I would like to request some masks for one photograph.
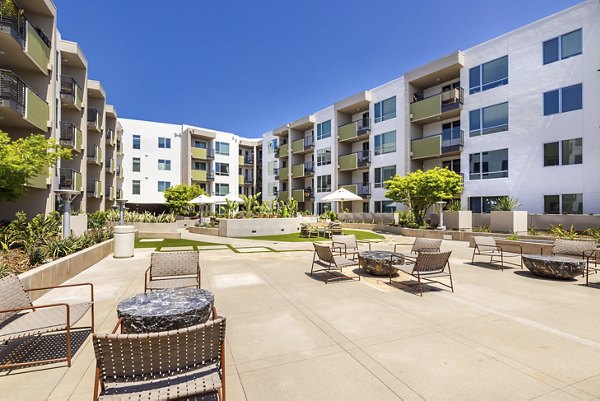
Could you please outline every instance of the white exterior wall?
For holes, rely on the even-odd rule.
[[[333,105],[324,109],[314,113],[315,119],[315,147],[314,151],[315,159],[314,192],[315,196],[315,212],[318,204],[323,202],[320,200],[331,192],[317,192],[317,177],[324,175],[331,175],[332,190],[336,190],[338,185],[337,180],[338,158],[339,156],[337,146],[337,128],[338,124]],[[317,166],[317,153],[319,149],[323,149],[328,147],[331,148],[332,154],[331,159],[332,163],[329,165]],[[329,138],[317,139],[317,125],[331,119],[331,135]]]
[[[461,122],[465,135],[465,144],[461,159],[462,170],[465,174],[466,183],[462,201],[467,206],[469,197],[507,195],[518,198],[522,205],[520,209],[535,213],[544,213],[543,195],[583,193],[584,213],[600,212],[600,160],[596,157],[600,144],[600,117],[600,76],[598,71],[600,56],[600,32],[597,25],[600,20],[600,2],[590,1],[465,51],[465,67],[461,72],[461,81],[465,89],[465,102]],[[509,58],[509,84],[472,95],[468,94],[468,74],[470,68],[508,54]],[[501,132],[473,138],[468,137],[469,111],[504,102],[509,101],[509,131]],[[469,180],[469,153],[508,148],[509,172],[508,178],[480,180]],[[543,66],[542,45],[544,41],[575,30],[583,27],[583,54]],[[549,116],[543,116],[543,93],[555,89],[583,82],[583,109]],[[575,165],[543,167],[543,144],[562,140],[583,138],[583,164]]]
[[[275,179],[275,175],[270,172],[269,165],[273,163],[277,166],[277,159],[275,156],[275,148],[271,146],[271,142],[277,138],[272,131],[262,134],[262,149],[263,153],[262,172],[262,187],[261,191],[263,200],[272,200],[278,198],[274,195],[270,195],[271,193],[270,188],[274,186],[279,189],[279,181]]]
[[[180,146],[182,129],[181,125],[126,119],[119,119],[123,129],[123,143],[125,155],[122,166],[125,170],[125,178],[123,186],[124,197],[129,203],[140,204],[160,204],[165,202],[163,194],[158,191],[158,181],[169,181],[172,187],[181,183],[181,169],[180,160],[181,150]],[[158,159],[166,159],[171,160],[171,171],[158,171]],[[171,149],[158,148],[158,137],[171,138]],[[141,172],[132,172],[132,161],[134,157],[139,157],[141,162]],[[132,180],[139,180],[141,186],[140,195],[132,195]],[[133,135],[140,135],[141,139],[140,149],[133,149]]]

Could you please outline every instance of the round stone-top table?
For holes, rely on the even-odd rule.
[[[402,255],[387,251],[365,251],[359,253],[359,266],[371,274],[379,276],[389,276],[397,271],[391,267],[391,256],[395,254],[401,264],[402,262]]]
[[[522,255],[523,264],[533,273],[539,276],[556,279],[572,279],[577,276],[583,274],[585,267],[585,261],[566,257],[545,255]]]
[[[209,319],[214,303],[214,295],[207,290],[195,288],[176,288],[172,289],[158,290],[135,295],[119,303],[117,309],[119,318],[123,317],[122,327],[123,333],[140,333],[157,332],[178,329],[204,323]]]

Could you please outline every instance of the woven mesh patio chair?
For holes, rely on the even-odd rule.
[[[411,249],[411,253],[428,252],[440,252],[442,241],[441,239],[430,239],[426,238],[416,237]],[[402,244],[394,244],[394,253],[398,252],[396,248]]]
[[[348,235],[332,235],[332,251],[338,253],[339,257],[343,255],[346,259],[350,254],[351,259],[355,259],[360,252],[359,247],[359,243],[356,238],[354,234]],[[367,242],[369,252],[371,249],[371,243]]]
[[[473,264],[475,255],[490,256],[490,264],[494,265],[494,260],[496,257],[496,262],[499,261],[501,270],[503,271],[505,262],[505,258],[512,257],[520,257],[522,254],[522,247],[516,243],[514,246],[519,246],[520,249],[520,253],[506,252],[499,246],[497,245],[496,241],[493,237],[483,236],[474,236],[473,239],[475,244],[472,259]],[[521,258],[520,264],[521,270],[523,267],[522,260]]]
[[[77,327],[77,329],[89,328],[94,332],[94,295],[92,283],[72,284],[49,287],[25,289],[16,275],[10,274],[0,280],[0,344],[6,344],[13,340],[29,337],[39,336],[48,333],[63,331],[66,333],[66,357],[23,362],[16,362],[8,361],[0,366],[0,369],[11,367],[31,365],[42,363],[66,361],[70,368],[72,355],[71,344],[71,334],[75,324],[85,316],[91,308],[91,325],[87,327]],[[60,303],[33,305],[28,293],[33,291],[77,287],[85,286],[90,288],[90,301],[76,304]]]
[[[145,291],[152,290],[172,288],[182,288],[187,287],[200,288],[201,280],[199,257],[199,251],[187,251],[185,252],[153,252],[151,255],[151,262],[150,266],[145,273]]]
[[[350,260],[343,257],[334,255],[332,250],[329,246],[313,243],[315,251],[314,250],[313,260],[310,273],[311,277],[314,272],[324,271],[328,273],[325,280],[326,285],[328,282],[328,277],[334,278],[332,271],[338,270],[341,274],[343,268],[358,265],[358,261]],[[323,268],[315,270],[314,269],[315,264],[320,266]],[[360,276],[358,276],[359,280],[360,282]]]
[[[408,257],[398,258],[394,255],[392,255],[391,265],[395,270],[403,272],[417,278],[418,284],[413,284],[418,286],[421,297],[423,293],[423,280],[429,282],[434,282],[445,286],[449,288],[454,292],[449,258],[451,254],[451,250],[447,252],[419,252],[413,263],[403,264],[407,261],[411,261]],[[434,279],[440,277],[449,277],[450,285]],[[392,282],[392,278],[393,274],[390,274],[390,285]],[[404,262],[399,264],[397,262]]]
[[[114,329],[112,334],[94,334],[93,343],[96,359],[96,376],[94,388],[94,399],[103,400],[149,400],[200,399],[202,395],[217,395],[220,401],[225,401],[225,337],[226,319],[222,316],[203,324],[181,329],[154,333],[134,334],[116,334],[119,323]]]
[[[586,285],[589,285],[589,277],[590,273],[595,273],[599,271],[597,264],[598,248],[595,240],[579,240],[559,239],[557,238],[554,243],[552,250],[552,255],[566,256],[584,260],[586,263],[586,269],[584,273],[586,277]]]

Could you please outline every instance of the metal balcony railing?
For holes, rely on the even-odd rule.
[[[97,109],[93,108],[88,108],[87,119],[88,122],[91,123],[97,123],[99,118],[99,113]]]
[[[357,166],[360,167],[364,167],[369,165],[371,161],[370,158],[370,151],[366,150],[361,151],[355,152],[357,155]]]
[[[313,136],[312,135],[310,136],[304,137],[304,149],[306,150],[312,148],[314,148],[315,144],[315,141]]]
[[[441,147],[442,153],[445,153],[458,150],[463,146],[464,142],[464,132],[458,128],[455,128],[450,130],[444,131],[441,134]]]
[[[305,162],[304,165],[304,174],[305,176],[314,174],[314,162],[310,161],[312,162]]]
[[[60,137],[59,141],[61,146],[69,147],[74,148],[76,147],[76,143],[77,127],[74,123],[66,121],[60,121]]]
[[[97,189],[99,188],[98,182],[99,184],[99,180],[93,179],[95,180],[89,180],[87,183],[87,185],[86,192],[88,196],[94,196],[101,195],[97,193]]]
[[[26,107],[26,85],[12,71],[0,69],[0,101],[4,103],[5,102],[12,103],[22,115],[25,111]]]
[[[61,84],[60,89],[60,95],[67,95],[72,97],[75,99],[77,92],[77,88],[82,89],[77,83],[74,78],[69,76],[61,75],[60,80]]]
[[[45,33],[30,22],[25,15],[24,10],[18,7],[16,3],[12,0],[0,0],[0,25],[5,26],[10,26],[17,32],[20,37],[21,45],[24,46],[26,41],[26,24],[29,23],[46,46],[51,47],[51,41]]]
[[[80,190],[77,186],[77,175],[80,174],[78,171],[71,169],[63,168],[59,168],[59,189],[64,190]]]

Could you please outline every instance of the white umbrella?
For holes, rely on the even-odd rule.
[[[199,204],[200,206],[200,221],[202,224],[203,214],[203,205],[216,203],[215,202],[215,200],[209,196],[203,194],[195,198],[188,202],[195,204]]]
[[[344,188],[341,188],[324,197],[320,200],[327,202],[341,202],[342,210],[343,212],[343,201],[352,201],[361,200],[363,199],[359,196]]]

